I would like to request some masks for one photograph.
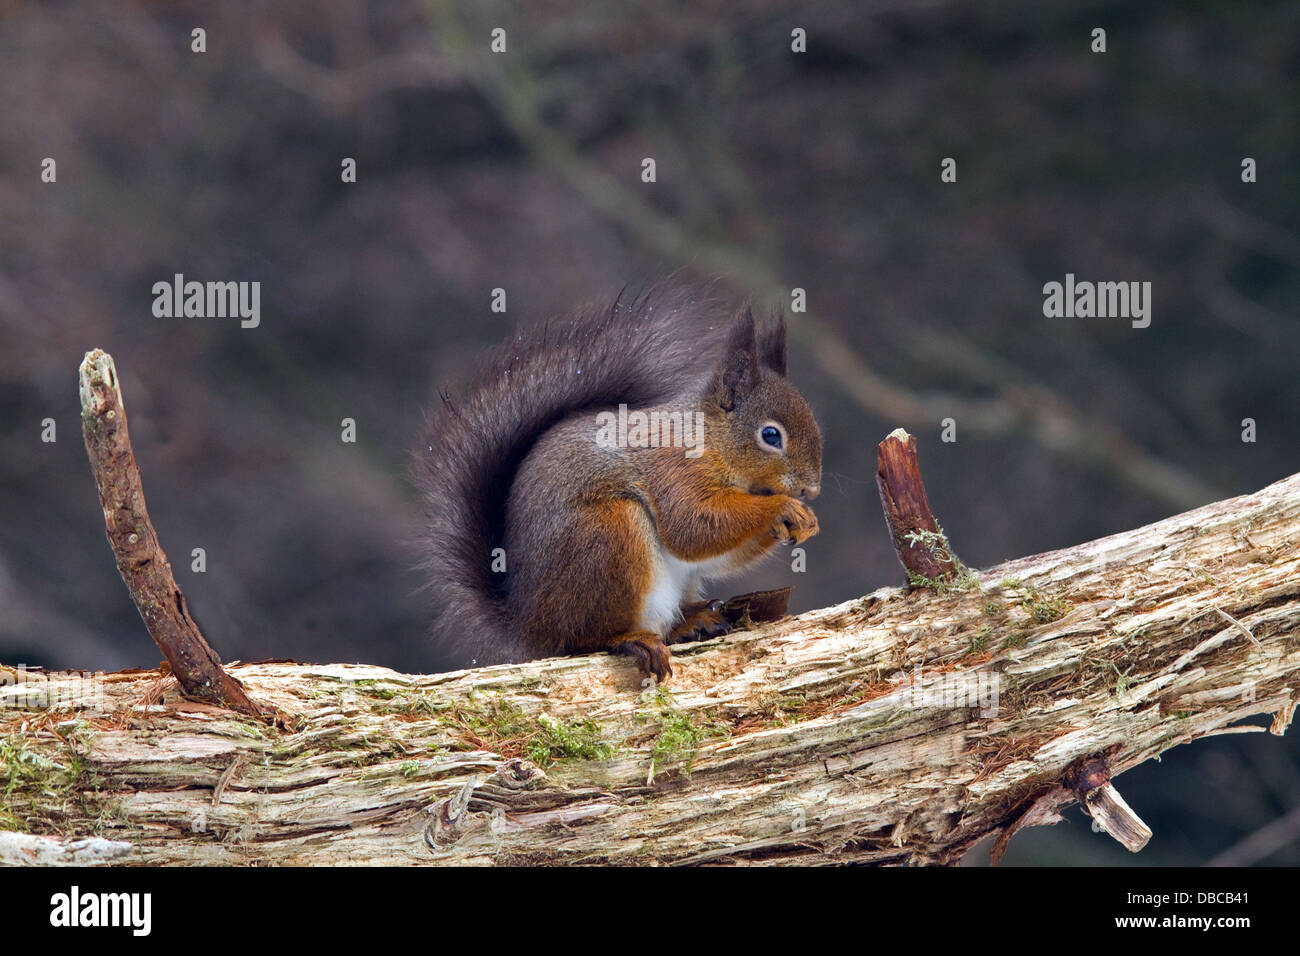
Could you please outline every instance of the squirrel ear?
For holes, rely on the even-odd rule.
[[[759,336],[758,347],[758,354],[763,365],[782,376],[787,375],[787,333],[785,317],[778,311]]]
[[[742,397],[754,388],[758,380],[758,357],[755,324],[752,313],[747,307],[734,321],[729,331],[723,358],[715,373],[712,390],[713,400],[725,411],[731,411]]]

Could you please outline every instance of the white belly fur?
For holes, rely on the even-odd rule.
[[[734,557],[728,554],[698,562],[683,561],[662,548],[657,552],[652,583],[642,608],[640,628],[665,636],[681,618],[680,611],[682,603],[699,599],[701,583],[706,580],[716,580],[735,573],[738,569]]]

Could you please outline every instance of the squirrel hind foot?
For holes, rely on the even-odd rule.
[[[732,621],[722,613],[719,602],[706,602],[703,606],[694,605],[684,608],[684,619],[665,637],[665,642],[669,644],[710,639],[728,633],[733,627]]]
[[[671,655],[663,640],[652,631],[635,631],[624,634],[611,649],[612,653],[624,654],[634,657],[642,674],[646,677],[654,677],[660,684],[673,674],[670,663]]]

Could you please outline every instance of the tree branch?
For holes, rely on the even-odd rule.
[[[84,441],[102,506],[108,538],[120,574],[150,634],[186,692],[193,699],[226,706],[246,714],[261,715],[266,711],[248,698],[239,682],[226,673],[216,652],[207,643],[189,613],[184,596],[176,582],[148,514],[139,471],[134,458],[121,391],[112,357],[98,349],[87,352],[79,372]]]
[[[877,485],[884,514],[897,557],[914,584],[950,582],[960,567],[931,510],[920,471],[915,437],[898,427],[878,445]]]
[[[634,664],[602,654],[434,675],[404,675],[377,666],[268,664],[232,667],[255,697],[297,717],[297,731],[285,730],[181,699],[171,686],[156,703],[157,673],[107,675],[92,693],[66,675],[26,675],[27,685],[0,686],[0,739],[13,754],[0,826],[37,839],[0,838],[0,862],[22,862],[16,845],[44,860],[85,859],[77,841],[96,837],[96,858],[128,863],[829,863],[952,863],[985,836],[1054,821],[1060,808],[1082,797],[1096,814],[1096,796],[1124,771],[1177,745],[1218,733],[1266,730],[1240,721],[1261,714],[1282,734],[1300,696],[1300,474],[1263,490],[1073,548],[1010,562],[978,575],[979,589],[885,588],[853,601],[722,638],[674,647],[674,680],[663,690],[642,691]],[[1106,826],[1132,825],[1106,793]],[[66,701],[61,712],[31,706],[32,694]]]

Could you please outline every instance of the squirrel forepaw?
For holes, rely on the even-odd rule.
[[[732,627],[732,623],[720,610],[722,602],[712,601],[700,606],[692,606],[684,609],[684,619],[665,637],[665,643],[669,644],[707,639],[728,633]]]
[[[781,510],[771,526],[771,535],[783,544],[797,544],[818,533],[819,528],[816,516],[810,507],[802,501],[787,497],[784,501]]]
[[[631,634],[611,650],[616,653],[628,654],[636,658],[639,668],[645,677],[653,677],[661,683],[673,674],[670,663],[671,655],[666,645],[656,634],[647,631]]]

